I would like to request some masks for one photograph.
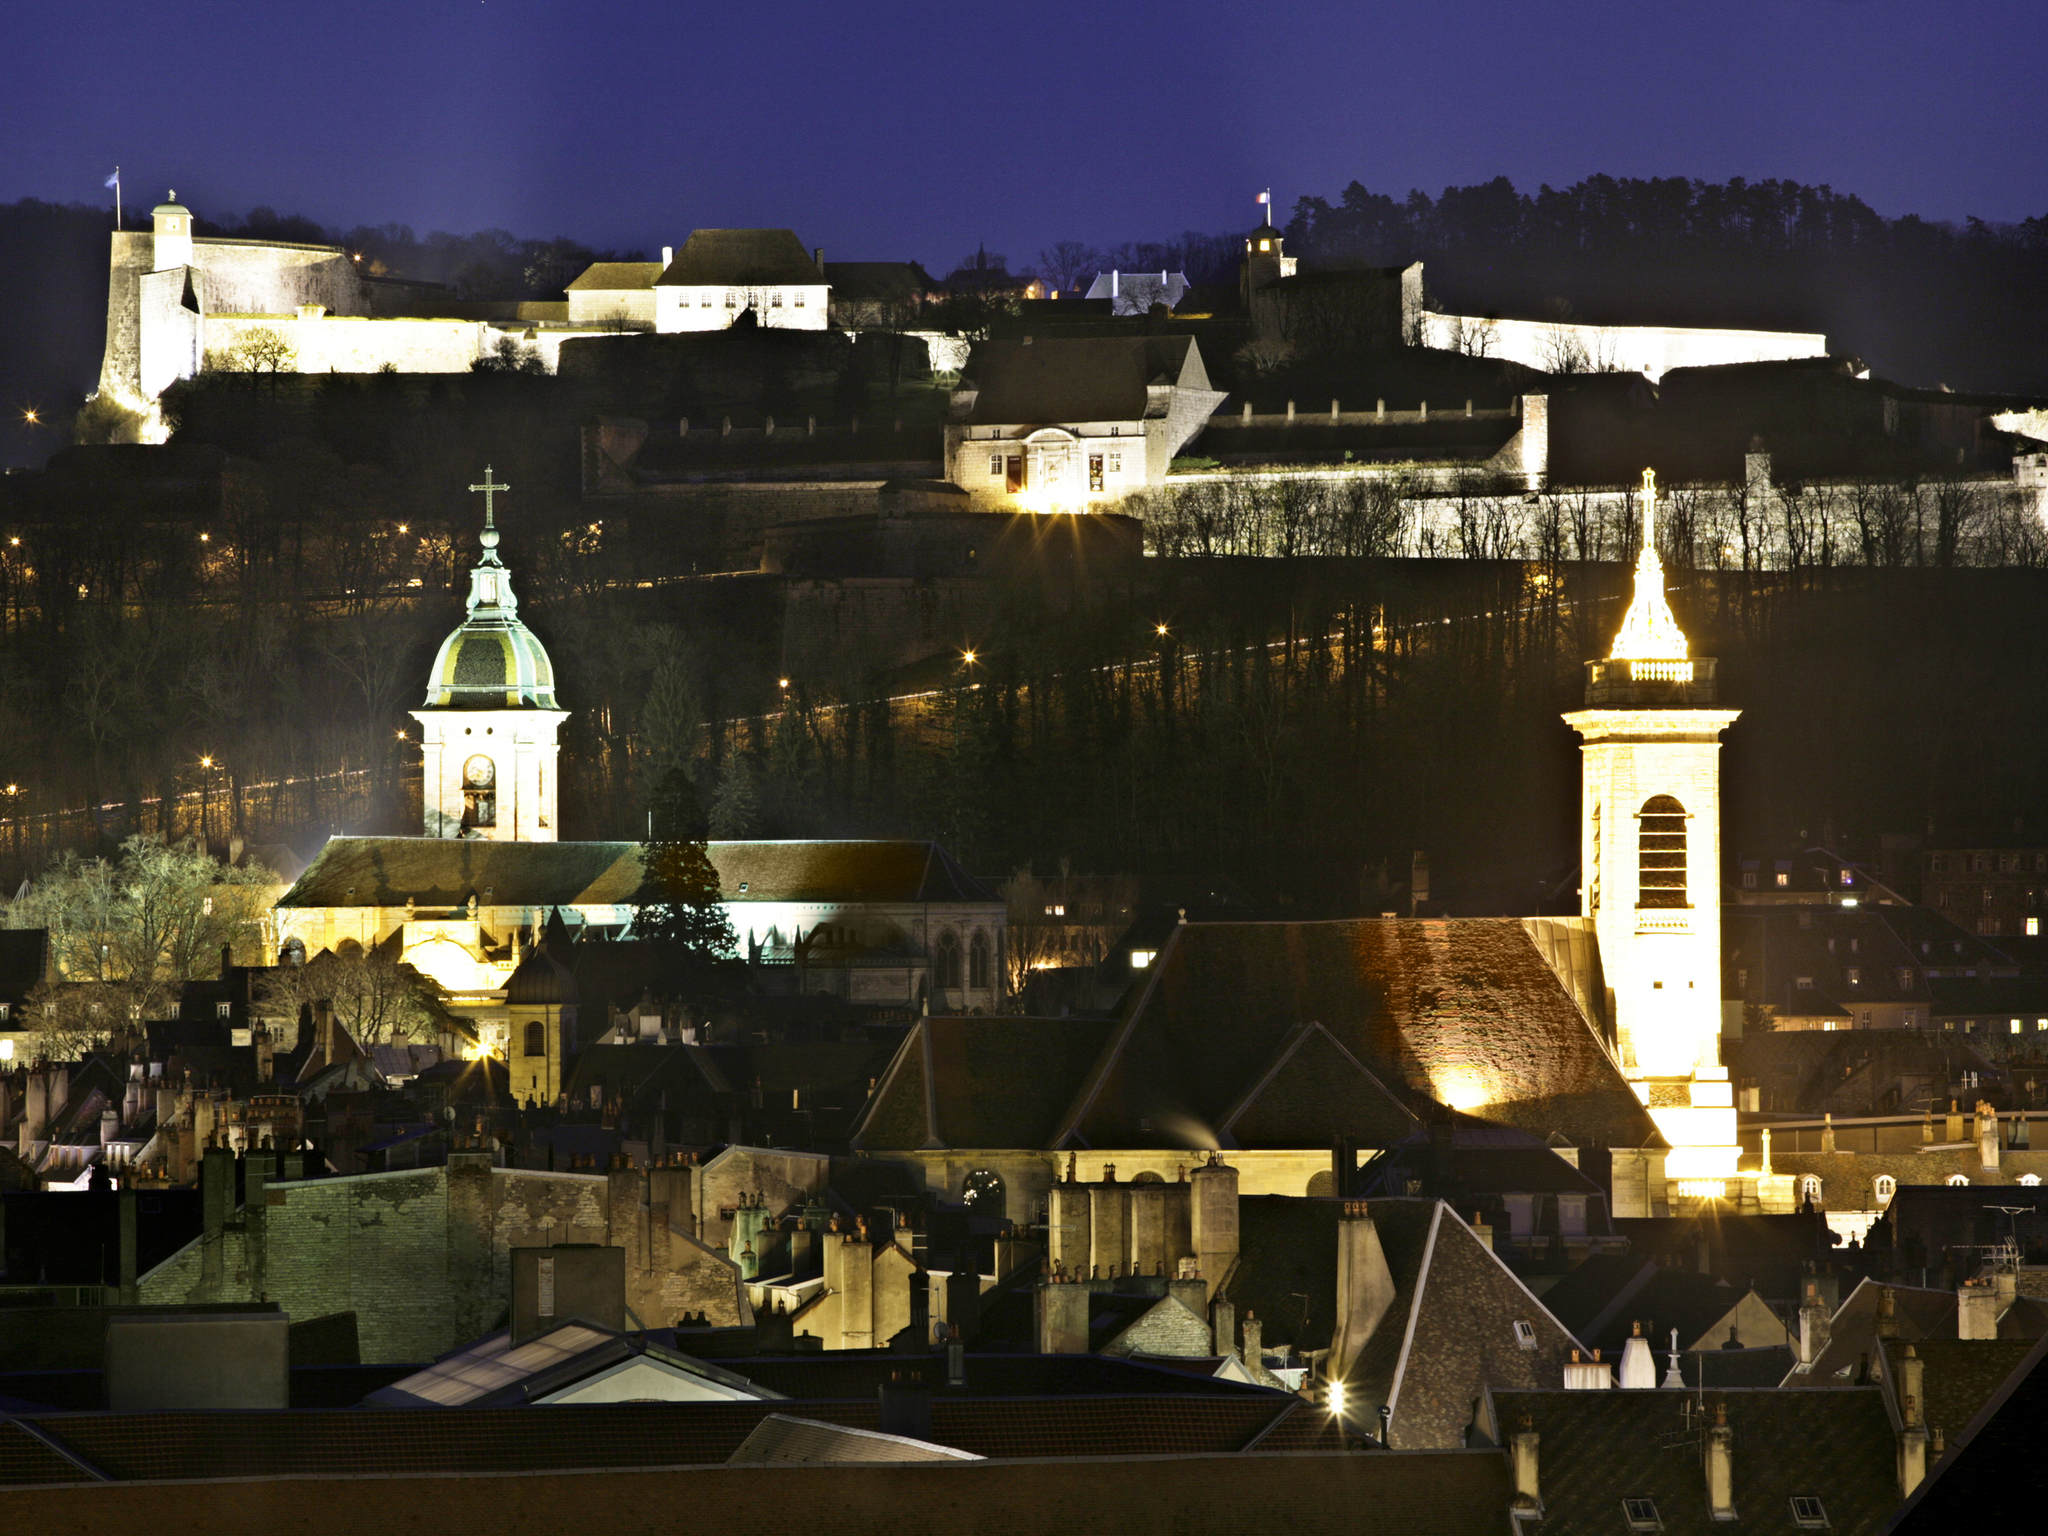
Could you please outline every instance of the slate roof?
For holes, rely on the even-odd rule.
[[[1967,1441],[1934,1466],[1893,1529],[1897,1536],[1946,1536],[1965,1530],[2022,1530],[2033,1528],[2041,1516],[2043,1490],[2041,1425],[2048,1420],[2048,1338],[2042,1340],[1960,1433],[1950,1431],[1950,1442]],[[1931,1397],[1935,1388],[1931,1365],[1927,1385]]]
[[[1492,1407],[1503,1438],[1513,1436],[1526,1414],[1540,1439],[1538,1450],[1542,1515],[1520,1527],[1529,1536],[1628,1531],[1622,1500],[1651,1498],[1666,1535],[1733,1536],[1794,1531],[1790,1502],[1795,1495],[1821,1498],[1833,1536],[1875,1536],[1899,1507],[1893,1428],[1880,1393],[1873,1389],[1842,1391],[1818,1400],[1775,1390],[1735,1389],[1707,1392],[1708,1413],[1724,1404],[1730,1429],[1734,1520],[1712,1519],[1698,1444],[1700,1425],[1697,1398],[1687,1391],[1653,1390],[1495,1392]]]
[[[1964,1340],[1928,1338],[1911,1343],[1923,1365],[1922,1384],[1926,1425],[1943,1430],[1949,1451],[1959,1450],[1972,1423],[2013,1375],[2032,1358],[2040,1344],[2034,1340]],[[1883,1377],[1887,1392],[1898,1407],[1897,1370],[1905,1345],[1900,1341],[1883,1341]]]
[[[910,1029],[860,1119],[854,1144],[866,1150],[905,1150],[931,1146],[970,1148],[1050,1148],[1074,1091],[1115,1027],[1110,1021],[1083,1019],[1032,1019],[1005,1017],[933,1017],[921,1019]]]
[[[1654,1350],[1664,1348],[1670,1328],[1678,1328],[1682,1343],[1691,1344],[1742,1300],[1744,1289],[1714,1276],[1659,1264],[1632,1254],[1595,1255],[1545,1293],[1545,1304],[1588,1346],[1617,1353],[1639,1321]]]
[[[1576,1144],[1656,1145],[1657,1131],[1599,1038],[1516,919],[1183,924],[1177,927],[1063,1127],[1063,1144],[1137,1145],[1142,1123],[1213,1125],[1228,1114],[1301,1022],[1314,1021],[1385,1086],[1456,1103],[1479,1116],[1543,1135],[1560,1130]],[[1285,1145],[1322,1145],[1332,1133],[1304,1114]]]
[[[938,290],[939,284],[915,261],[826,261],[824,271],[837,299],[901,301],[913,300]]]
[[[403,906],[409,897],[424,907],[461,907],[473,896],[483,905],[539,907],[631,904],[643,885],[642,845],[636,842],[507,842],[417,837],[334,837],[278,904],[286,907]],[[726,902],[997,902],[1001,900],[935,843],[910,840],[713,841],[707,846]]]
[[[1028,340],[978,342],[963,372],[963,384],[977,390],[967,423],[1004,425],[1062,422],[1122,422],[1142,420],[1148,415],[1147,385],[1156,382],[1207,390],[1209,381],[1191,336],[1111,337],[1046,336]]]
[[[1829,1341],[1809,1370],[1787,1376],[1787,1387],[1811,1389],[1837,1388],[1857,1381],[1886,1342],[1878,1337],[1879,1304],[1885,1285],[1865,1278],[1839,1306],[1831,1320]],[[1893,1285],[1896,1342],[1957,1341],[1957,1296],[1954,1290]],[[1998,1324],[1999,1340],[2030,1342],[2048,1334],[2048,1307],[2023,1294],[2002,1311]]]
[[[651,290],[664,270],[660,261],[614,261],[593,263],[566,285],[565,291],[600,291]]]
[[[977,1353],[965,1357],[966,1394],[975,1398],[1147,1395],[1271,1395],[1270,1389],[1205,1375],[1192,1375],[1163,1363],[1089,1354],[1064,1355]],[[947,1363],[943,1356],[908,1354],[894,1349],[720,1359],[723,1368],[793,1400],[873,1402],[878,1387],[900,1373],[938,1388],[944,1383]]]
[[[666,270],[661,273],[655,286],[696,286],[746,284],[826,284],[826,278],[793,231],[786,229],[700,229],[693,231]]]
[[[1446,1206],[1432,1199],[1376,1199],[1367,1203],[1394,1284],[1394,1299],[1344,1378],[1360,1423],[1376,1424],[1379,1405],[1392,1403],[1395,1449],[1441,1448],[1459,1445],[1483,1387],[1542,1386],[1561,1379],[1563,1363],[1578,1342]],[[1330,1348],[1337,1325],[1337,1253],[1343,1200],[1249,1197],[1240,1200],[1240,1254],[1222,1289],[1242,1319],[1249,1312],[1262,1319],[1265,1343],[1309,1351]],[[1519,1318],[1536,1328],[1535,1348],[1523,1349],[1512,1326]]]

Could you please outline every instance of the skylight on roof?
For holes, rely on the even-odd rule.
[[[457,1406],[470,1403],[543,1371],[602,1342],[608,1335],[598,1330],[570,1323],[512,1348],[507,1335],[497,1335],[393,1384],[394,1389],[442,1406]]]
[[[1629,1530],[1633,1532],[1658,1532],[1664,1528],[1653,1499],[1645,1497],[1623,1499],[1623,1509]]]
[[[1816,1496],[1792,1496],[1790,1502],[1794,1524],[1803,1529],[1826,1529],[1830,1524],[1821,1500]]]

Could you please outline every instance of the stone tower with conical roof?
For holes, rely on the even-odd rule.
[[[436,656],[424,705],[411,713],[422,727],[424,831],[430,837],[549,843],[557,840],[557,732],[567,713],[557,707],[551,663],[542,644],[518,616],[510,574],[499,558],[492,497],[507,486],[493,483],[487,467],[484,484],[470,488],[486,495],[481,557],[472,570],[464,620],[446,637]]]
[[[1735,1118],[1728,1075],[1720,1060],[1719,736],[1740,712],[1716,707],[1715,660],[1694,657],[1664,594],[1664,575],[1655,545],[1656,479],[1646,469],[1642,487],[1643,535],[1630,606],[1608,657],[1588,662],[1585,707],[1563,717],[1582,737],[1582,914],[1595,929],[1620,1064],[1672,1148],[1665,1171],[1674,1197],[1701,1198],[1725,1193],[1736,1169]]]

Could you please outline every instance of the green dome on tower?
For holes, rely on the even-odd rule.
[[[424,708],[487,709],[524,708],[557,710],[552,664],[541,642],[517,616],[517,602],[508,572],[496,555],[500,536],[487,503],[486,524],[479,538],[484,552],[472,572],[465,619],[444,640],[435,658]]]

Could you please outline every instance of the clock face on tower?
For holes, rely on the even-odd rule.
[[[493,787],[495,779],[495,765],[489,757],[478,755],[470,758],[464,767],[464,784],[467,789],[488,789]]]

